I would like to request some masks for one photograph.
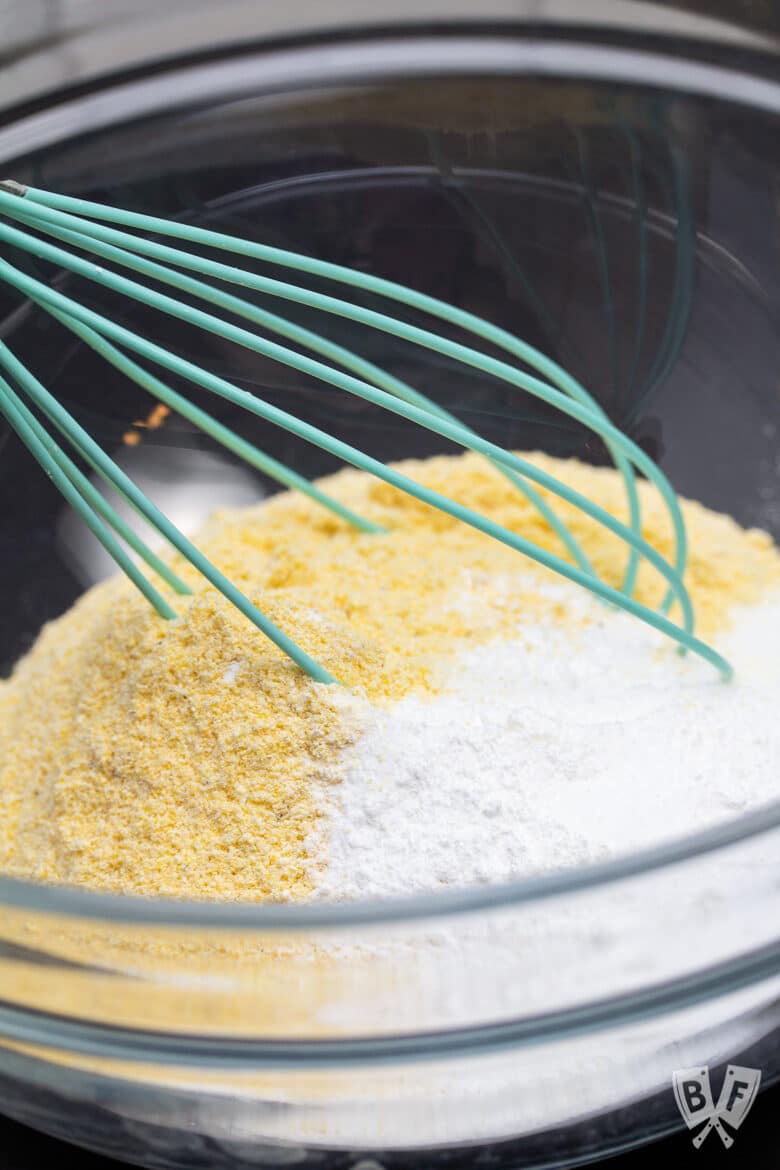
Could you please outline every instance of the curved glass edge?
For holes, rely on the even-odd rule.
[[[165,926],[194,926],[229,931],[239,928],[273,931],[371,926],[382,923],[399,923],[499,909],[610,884],[695,859],[780,828],[780,799],[730,822],[607,862],[552,871],[546,874],[482,888],[464,889],[412,896],[339,903],[266,904],[213,902],[102,893],[63,886],[46,885],[0,875],[0,905],[92,920]]]
[[[324,37],[425,25],[446,21],[451,28],[475,25],[473,0],[397,0],[390,15],[383,6],[365,4],[359,12],[349,0],[290,0],[284,5],[251,5],[225,0],[212,13],[208,4],[197,5],[197,20],[188,0],[172,0],[158,7],[134,0],[112,0],[111,5],[92,5],[85,20],[82,0],[58,0],[56,20],[52,21],[49,0],[12,0],[0,22],[9,63],[0,84],[0,107],[15,108],[22,102],[50,100],[58,87],[91,84],[112,74],[165,65],[186,54],[221,51],[263,42],[275,44],[306,35]],[[700,42],[770,50],[777,45],[776,31],[750,3],[717,18],[709,12],[705,0],[668,0],[662,5],[651,0],[612,0],[611,5],[586,6],[579,0],[488,0],[480,6],[480,22],[530,29],[574,25],[596,32],[618,30],[632,34],[696,39]]]
[[[103,129],[132,112],[133,119],[192,104],[194,94],[199,103],[256,92],[260,76],[264,93],[335,83],[374,83],[381,77],[427,76],[530,73],[535,75],[600,80],[676,90],[747,105],[773,113],[780,113],[780,81],[741,69],[648,50],[585,43],[569,39],[524,38],[474,33],[471,37],[434,35],[329,44],[326,56],[317,45],[243,53],[237,58],[187,66],[92,92],[0,126],[0,160],[2,164],[54,144],[73,134]]]
[[[325,1040],[266,1040],[218,1035],[176,1034],[114,1026],[0,1004],[0,1033],[5,1041],[62,1049],[84,1056],[121,1059],[133,1063],[147,1063],[152,1060],[171,1065],[196,1064],[213,1069],[234,1070],[247,1067],[314,1068],[337,1064],[341,1067],[417,1061],[500,1052],[649,1021],[661,1015],[692,1008],[780,977],[780,941],[697,973],[628,993],[530,1017],[435,1032]]]

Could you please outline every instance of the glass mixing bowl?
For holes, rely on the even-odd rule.
[[[201,223],[389,276],[488,317],[548,351],[579,377],[619,425],[657,459],[680,492],[780,537],[780,402],[777,391],[780,80],[770,43],[760,36],[659,6],[607,4],[575,25],[557,5],[489,5],[482,26],[467,20],[469,5],[403,2],[392,20],[353,4],[218,7],[113,5],[82,27],[76,6],[63,5],[58,27],[35,26],[36,4],[20,6],[4,81],[0,155],[5,173],[35,185]],[[674,1069],[730,1061],[760,1069],[765,1086],[780,1074],[780,802],[707,832],[610,862],[497,887],[368,905],[215,905],[109,896],[0,879],[0,1110],[50,1133],[147,1166],[361,1165],[570,1165],[641,1143],[681,1125],[671,1088]],[[108,567],[16,439],[4,432],[0,470],[3,564],[0,651],[6,672],[46,620],[62,611]],[[386,460],[450,449],[442,440],[204,335],[159,325],[135,304],[119,305],[62,274],[48,274],[61,286],[230,377]],[[583,430],[481,378],[375,334],[368,355],[416,384],[484,434],[506,445],[605,463],[607,455]],[[28,356],[38,374],[110,451],[149,404],[46,318],[0,287],[0,334]],[[122,459],[177,522],[194,528],[213,505],[255,499],[273,486],[175,419]],[[310,477],[334,469],[328,458],[221,404],[218,416]],[[334,320],[332,337],[349,343],[354,325]]]

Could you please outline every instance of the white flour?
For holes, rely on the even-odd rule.
[[[524,630],[516,642],[503,641],[463,652],[447,670],[446,692],[430,699],[408,698],[385,710],[363,709],[364,733],[346,755],[346,778],[327,793],[326,866],[318,885],[318,896],[343,899],[399,894],[499,881],[616,856],[697,830],[780,797],[780,598],[734,612],[733,627],[715,640],[735,667],[735,681],[725,684],[712,667],[692,657],[681,658],[668,641],[635,619],[600,606],[566,584],[549,586],[550,593],[594,622],[574,629],[549,618]]]

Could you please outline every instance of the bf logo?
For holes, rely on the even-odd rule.
[[[690,1131],[702,1127],[693,1139],[693,1144],[698,1150],[712,1129],[716,1130],[727,1149],[733,1145],[734,1139],[724,1126],[724,1120],[733,1131],[739,1128],[751,1108],[759,1089],[761,1078],[760,1070],[729,1064],[717,1103],[713,1103],[708,1067],[678,1070],[673,1073],[673,1090],[678,1107]]]

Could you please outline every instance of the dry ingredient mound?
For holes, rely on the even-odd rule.
[[[197,545],[296,641],[346,686],[314,684],[179,557],[170,561],[196,590],[191,598],[171,598],[180,617],[164,622],[122,576],[89,590],[64,616],[48,624],[0,691],[0,871],[23,877],[133,893],[248,900],[303,899],[317,892],[326,862],[328,794],[342,780],[350,746],[360,739],[365,709],[389,709],[401,699],[432,696],[443,683],[442,663],[471,650],[517,637],[552,619],[559,628],[589,620],[548,588],[553,577],[500,544],[365,474],[345,470],[320,482],[329,493],[388,530],[384,535],[363,535],[299,495],[283,493],[251,509],[216,513],[196,539]],[[736,603],[752,604],[780,584],[780,557],[766,533],[742,530],[732,519],[683,501],[691,551],[686,581],[696,608],[699,634],[717,639]],[[407,474],[560,555],[559,540],[525,498],[486,462],[470,454],[396,464]],[[534,454],[534,461],[622,519],[625,515],[624,485],[616,472]],[[623,542],[557,499],[555,505],[606,582],[620,586],[628,552]],[[673,554],[669,518],[652,488],[640,482],[644,537],[668,559]],[[657,604],[665,588],[651,568],[641,566],[636,594],[641,602]]]

